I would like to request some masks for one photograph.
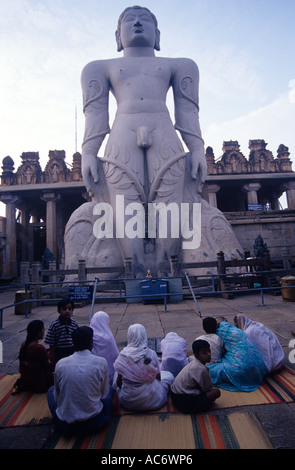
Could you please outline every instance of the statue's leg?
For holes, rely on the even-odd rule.
[[[110,197],[110,202],[113,212],[115,229],[114,234],[118,242],[124,258],[131,258],[133,263],[134,275],[137,277],[145,276],[148,266],[145,265],[144,247],[145,229],[145,215],[144,211],[146,204],[146,196],[144,182],[144,151],[136,146],[135,133],[130,133],[130,135],[124,139],[117,136],[116,142],[120,142],[120,146],[109,141],[106,150],[104,160],[104,172]],[[124,145],[125,141],[129,145]]]
[[[183,194],[185,170],[185,154],[181,144],[174,130],[165,136],[165,141],[163,144],[163,134],[157,131],[153,133],[153,146],[147,151],[147,164],[150,190],[149,201],[157,211],[154,214],[156,225],[156,255],[157,275],[160,277],[169,275],[170,269],[170,258],[179,254],[181,238],[181,204],[183,201]]]

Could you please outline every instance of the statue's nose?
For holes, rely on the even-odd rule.
[[[142,26],[142,25],[139,19],[137,17],[135,24],[134,22],[134,26]]]

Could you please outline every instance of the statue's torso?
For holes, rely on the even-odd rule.
[[[107,70],[110,86],[113,93],[117,101],[118,109],[116,114],[143,113],[158,113],[167,112],[166,103],[166,96],[171,84],[171,80],[173,73],[173,60],[165,58],[149,57],[141,58],[121,58],[108,61]]]

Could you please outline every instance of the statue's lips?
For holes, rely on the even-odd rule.
[[[133,32],[136,33],[142,33],[144,31],[143,28],[142,28],[136,27],[138,28],[133,28]]]

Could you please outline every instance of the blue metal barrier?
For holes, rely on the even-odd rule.
[[[33,283],[4,286],[0,286],[0,291],[9,288],[15,289],[19,286],[26,289],[25,300],[5,306],[0,306],[0,329],[3,329],[3,313],[5,309],[13,307],[20,304],[26,303],[25,318],[28,318],[28,303],[37,302],[58,302],[62,297],[46,299],[44,298],[28,299],[28,292],[30,287],[39,286],[46,286],[55,285],[61,286],[77,284],[83,284],[84,286],[88,284],[94,284],[93,289],[93,293],[91,301],[91,310],[89,319],[89,323],[92,317],[97,293],[97,289],[99,285],[100,279],[96,278],[90,281],[46,282]],[[264,293],[270,291],[295,288],[295,285],[271,287],[259,287],[247,288],[240,290],[235,289],[225,290],[215,290],[215,280],[224,277],[231,278],[230,274],[209,274],[211,275],[193,276],[198,279],[204,278],[211,279],[212,290],[197,291],[197,296],[204,296],[230,294],[256,293],[260,291],[261,297],[261,305],[265,307],[264,298]],[[192,286],[190,278],[186,272],[185,276],[179,276],[182,280],[186,279],[190,290],[190,294],[186,294],[183,292],[160,293],[156,296],[163,298],[164,307],[167,312],[167,302],[170,297],[184,295],[192,295],[196,305],[198,314],[201,318],[201,311],[197,301],[195,293]],[[132,298],[138,298],[143,296],[139,294],[133,295],[122,295],[122,283],[125,281],[130,281],[130,278],[122,278],[118,279],[111,279],[100,281],[103,284],[118,282],[119,296],[104,296],[98,297],[102,300],[124,300]],[[259,275],[275,274],[275,271],[266,271],[264,272],[259,272]],[[153,299],[155,297],[154,293],[149,294],[145,293],[144,297]],[[235,278],[244,277],[245,273],[241,274],[233,274]],[[167,280],[172,279],[167,277]]]

